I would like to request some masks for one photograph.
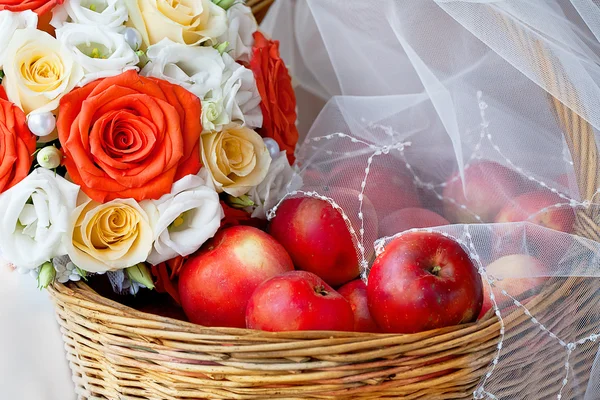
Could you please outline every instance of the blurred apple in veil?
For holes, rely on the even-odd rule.
[[[465,184],[465,191],[463,191],[463,185],[458,173],[454,174],[446,183],[443,193],[444,199],[453,199],[458,205],[446,200],[444,204],[444,213],[446,218],[453,223],[475,223],[479,222],[473,214],[479,215],[483,222],[492,222],[500,210],[514,198],[523,192],[526,186],[523,177],[516,172],[495,162],[487,161],[480,161],[470,165],[464,172]]]
[[[573,210],[569,205],[569,201],[548,190],[538,190],[523,194],[513,199],[504,206],[496,216],[495,222],[500,223],[528,221],[541,226],[568,233],[572,233],[575,220],[575,214]],[[559,207],[554,207],[559,204],[563,204]]]
[[[316,274],[333,287],[338,287],[356,278],[359,274],[359,258],[355,243],[355,237],[351,234],[342,214],[327,201],[310,197],[299,197],[285,200],[278,208],[268,230],[274,238],[281,243],[290,255],[296,268]],[[350,189],[338,188],[331,188],[320,194],[332,198],[344,211],[358,237],[361,226],[359,218],[359,192]],[[377,217],[369,198],[364,196],[362,209],[365,235],[365,254],[367,259],[374,253],[373,244],[377,237]]]
[[[522,298],[523,294],[543,284],[548,280],[550,272],[547,268],[540,260],[525,254],[514,254],[502,257],[491,263],[486,268],[486,273],[495,279],[495,293],[500,293],[504,290],[513,297],[518,299],[521,303],[525,304],[530,298]],[[490,287],[488,283],[484,281],[484,294],[483,305],[480,313],[478,319],[482,318],[492,307],[492,302],[490,298]],[[496,295],[496,302],[499,304],[509,299],[502,295]]]
[[[480,312],[483,300],[482,280],[477,269],[467,253],[458,242],[439,233],[417,232],[408,232],[391,241],[377,258],[371,269],[367,290],[369,310],[377,324],[384,332],[395,333],[413,333],[475,321]]]
[[[380,328],[376,324],[371,315],[368,307],[367,292],[367,285],[361,279],[357,279],[346,284],[338,289],[338,293],[344,297],[351,305],[354,315],[354,331],[361,332],[381,332]]]
[[[380,221],[389,214],[402,208],[417,207],[421,206],[418,194],[412,178],[404,165],[397,159],[389,155],[376,157],[370,167],[363,194],[370,199]],[[365,169],[367,165],[366,157],[353,159],[339,163],[330,171],[328,182],[332,187],[343,187],[360,191],[365,175]]]
[[[255,291],[249,301],[246,312],[246,322],[249,329],[272,331],[322,330],[329,331],[353,331],[354,317],[350,303],[342,296],[314,274],[304,271],[292,271],[273,278],[260,285]]]
[[[245,226],[235,226],[220,231],[195,254],[186,261],[179,279],[179,288],[181,304],[190,321],[201,325],[244,328],[247,303],[254,290],[265,280],[294,269],[292,260],[283,247],[272,237],[256,228]]]
[[[383,218],[379,225],[379,233],[380,237],[389,236],[414,228],[426,228],[446,225],[450,224],[447,220],[435,212],[421,208],[406,208],[394,212]]]

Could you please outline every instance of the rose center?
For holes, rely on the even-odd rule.
[[[203,1],[195,0],[169,0],[165,1],[157,1],[157,9],[165,16],[171,20],[185,27],[192,27],[198,25],[200,22],[200,18],[204,11],[208,11],[203,9]]]
[[[64,73],[63,65],[60,58],[57,54],[52,53],[47,55],[39,55],[33,57],[27,61],[23,61],[20,65],[20,71],[26,86],[30,89],[36,92],[43,92],[55,90],[60,86],[62,77]]]
[[[245,176],[252,172],[256,163],[256,157],[254,147],[250,142],[241,138],[229,135],[224,137],[222,143],[222,148],[226,162],[226,170],[222,171],[227,175],[232,174],[232,173],[238,176]]]
[[[103,210],[97,214],[95,220],[91,222],[92,226],[90,232],[90,240],[94,248],[99,249],[106,249],[128,240],[136,232],[135,228],[137,224],[135,213],[131,211],[129,206],[122,206]]]
[[[155,127],[151,122],[129,110],[118,110],[105,114],[102,119],[96,122],[92,132],[98,132],[102,138],[99,142],[103,152],[111,158],[126,163],[136,163],[144,160],[152,153],[156,140]]]

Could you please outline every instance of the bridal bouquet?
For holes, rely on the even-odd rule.
[[[170,285],[159,278],[170,275],[183,258],[195,252],[224,225],[260,224],[269,209],[279,200],[292,173],[293,153],[297,140],[295,98],[287,68],[279,56],[278,44],[260,33],[251,10],[240,0],[183,0],[176,4],[146,0],[0,0],[0,65],[2,84],[0,91],[0,250],[5,260],[21,272],[29,272],[36,276],[40,287],[108,272],[115,289],[135,293],[140,286],[152,287],[157,280],[163,289]]]

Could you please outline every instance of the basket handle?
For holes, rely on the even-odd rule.
[[[246,5],[251,8],[254,15],[259,23],[261,22],[269,8],[273,4],[274,0],[247,0]]]
[[[551,55],[544,47],[540,41],[535,41],[533,47],[530,40],[526,38],[522,29],[506,16],[496,13],[505,27],[509,36],[518,42],[522,51],[527,54],[528,58],[548,88],[550,101],[567,143],[574,165],[576,178],[581,199],[593,203],[600,199],[599,185],[600,181],[600,162],[594,129],[585,119],[550,93],[560,93],[561,97],[576,101],[577,95],[576,91],[564,72],[560,63],[554,62]],[[588,207],[576,211],[575,233],[580,236],[600,242],[600,207]]]

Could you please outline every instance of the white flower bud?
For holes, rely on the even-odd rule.
[[[45,262],[41,267],[38,277],[38,288],[41,289],[47,288],[54,280],[56,276],[56,270],[51,262]]]
[[[61,165],[63,156],[60,150],[53,146],[48,146],[41,149],[37,154],[37,162],[42,168],[51,169],[57,168]]]

